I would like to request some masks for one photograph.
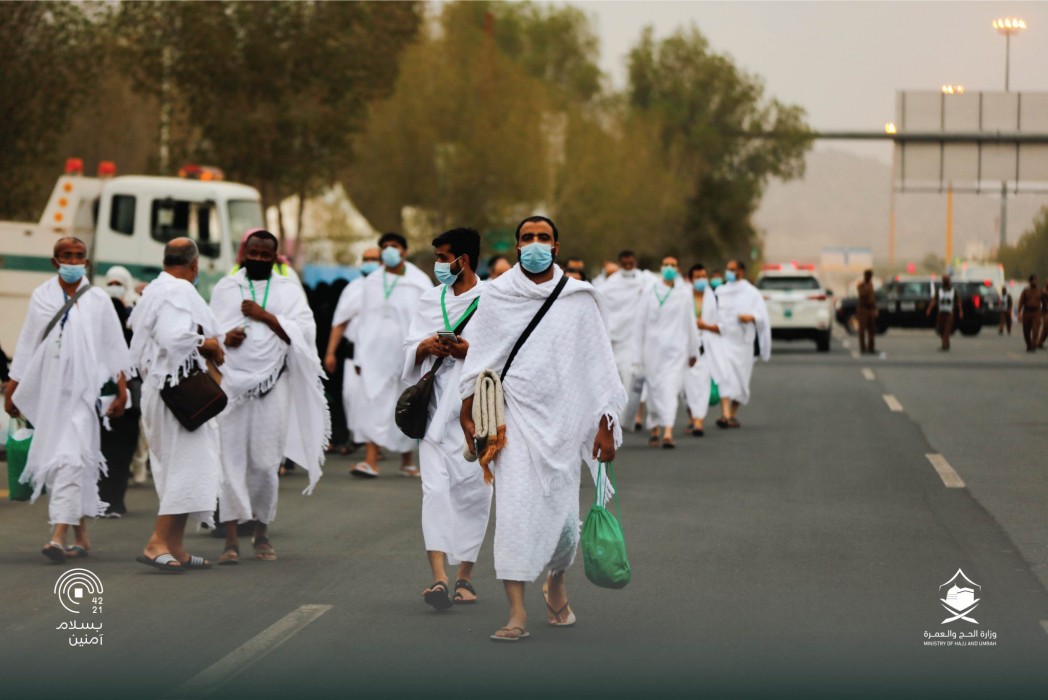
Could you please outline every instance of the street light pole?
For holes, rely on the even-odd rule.
[[[995,30],[1006,37],[1006,55],[1005,88],[1006,93],[1010,91],[1010,40],[1012,35],[1026,29],[1026,22],[1018,18],[998,18],[992,23]],[[1007,243],[1007,182],[1002,182],[1001,191],[1001,209],[998,251],[1003,251]]]

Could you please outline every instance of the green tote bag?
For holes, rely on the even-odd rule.
[[[615,483],[612,463],[599,463],[595,500],[587,516],[582,529],[582,544],[585,574],[590,581],[600,587],[618,589],[625,587],[631,581],[631,570],[627,557],[625,544],[620,525],[616,517],[603,507],[601,496],[604,492],[606,480],[610,477],[613,487]],[[616,488],[615,497],[618,507],[618,493]],[[618,515],[621,519],[621,508]]]
[[[711,379],[711,386],[709,400],[708,405],[712,407],[718,405],[721,399],[718,385],[715,381]]]
[[[13,501],[29,501],[32,494],[32,487],[19,481],[25,468],[32,439],[32,430],[24,419],[18,418],[12,418],[10,422],[10,428],[6,445],[8,468],[8,475],[9,499]]]

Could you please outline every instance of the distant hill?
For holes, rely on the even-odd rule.
[[[815,260],[823,246],[858,246],[871,248],[877,262],[887,262],[888,251],[890,167],[878,160],[839,150],[826,149],[810,152],[807,161],[807,171],[804,179],[786,183],[774,182],[769,187],[754,221],[765,234],[766,256],[770,261],[797,259]],[[946,194],[906,194],[896,195],[896,263],[900,266],[911,260],[920,262],[929,252],[943,257],[945,247]],[[998,239],[999,194],[987,193],[980,195],[954,194],[954,255],[971,257],[996,248]],[[1009,198],[1008,220],[1009,242],[1013,243],[1028,229],[1041,207],[1048,205],[1048,195],[1022,195]]]

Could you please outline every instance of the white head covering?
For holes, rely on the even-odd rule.
[[[139,296],[135,290],[134,280],[129,270],[122,266],[118,265],[109,268],[105,276],[105,282],[107,287],[113,282],[118,282],[122,285],[124,290],[123,294],[119,297],[127,307],[133,306],[137,301]]]

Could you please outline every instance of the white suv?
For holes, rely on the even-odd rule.
[[[815,266],[789,264],[765,266],[757,280],[756,285],[765,300],[769,315],[773,339],[793,340],[798,339],[815,340],[819,352],[828,352],[830,348],[831,329],[834,316],[832,293],[824,288],[813,272]]]

